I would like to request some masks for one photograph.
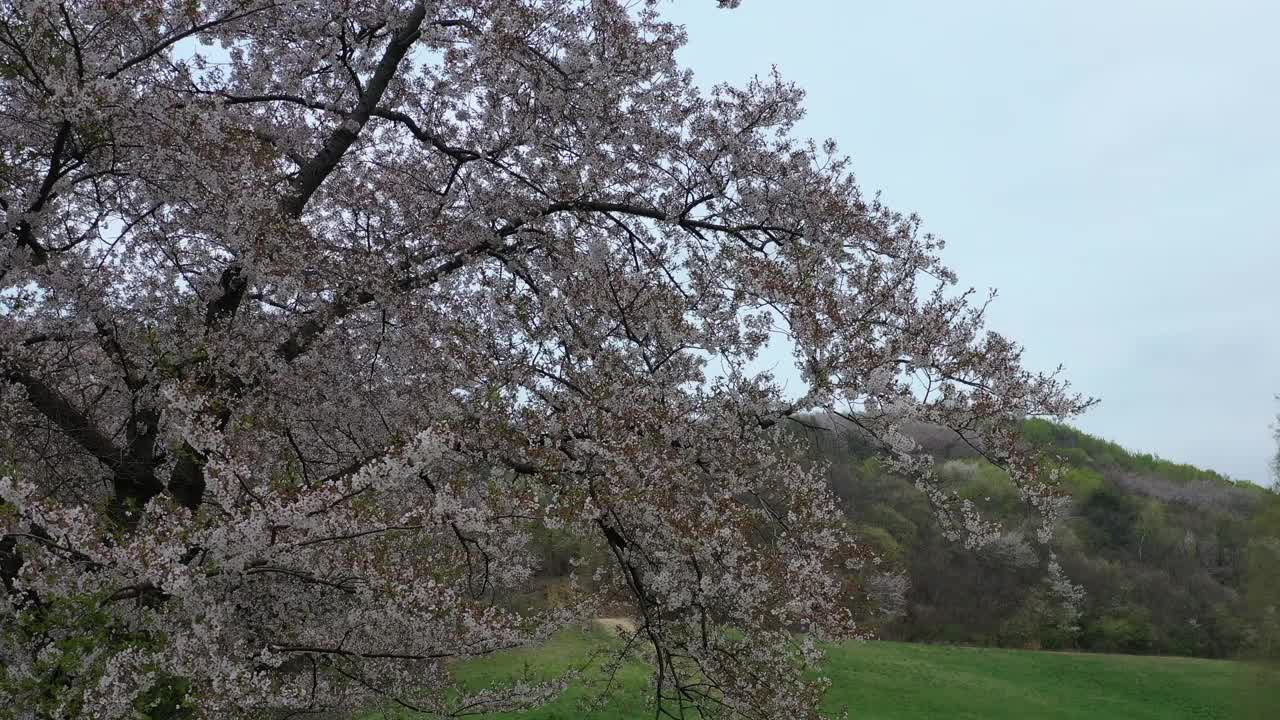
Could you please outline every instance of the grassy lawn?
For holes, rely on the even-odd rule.
[[[1191,659],[1072,654],[875,642],[846,645],[829,653],[829,674],[834,683],[830,696],[835,703],[847,703],[857,717],[890,720],[924,718],[1055,718],[1070,719],[1274,718],[1280,707],[1275,704],[1277,675],[1240,663]]]
[[[852,717],[870,720],[914,720],[926,718],[983,719],[1177,720],[1185,719],[1273,720],[1280,717],[1280,671],[1234,662],[1193,659],[1059,653],[871,642],[846,644],[829,651],[827,673],[834,683],[827,697],[833,710],[847,703]],[[593,647],[609,641],[603,632],[589,633],[565,633],[541,648],[509,653],[469,664],[459,671],[467,683],[480,686],[519,674],[526,666],[537,674],[552,673],[583,662]],[[619,673],[619,689],[607,708],[589,716],[601,720],[652,718],[643,701],[645,669],[632,664]],[[553,705],[531,713],[487,716],[531,720],[567,720],[584,717],[578,704],[585,691],[577,686]]]

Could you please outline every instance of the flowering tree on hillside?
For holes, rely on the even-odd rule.
[[[1271,460],[1269,469],[1271,473],[1274,487],[1280,490],[1280,414],[1278,414],[1274,423],[1271,428],[1276,445],[1276,450]],[[1276,399],[1280,399],[1279,395]]]
[[[818,657],[811,640],[855,633],[856,570],[872,558],[849,536],[820,470],[797,465],[778,430],[800,413],[826,409],[860,425],[925,489],[956,536],[978,544],[992,529],[933,485],[929,462],[898,429],[907,420],[945,424],[1012,472],[1030,504],[1052,505],[1014,437],[1014,420],[1029,414],[1072,415],[1085,404],[1053,377],[1021,370],[1018,346],[983,328],[983,303],[960,291],[918,222],[862,195],[836,148],[792,140],[802,92],[775,77],[701,94],[674,58],[684,30],[662,21],[658,4],[607,0],[141,0],[0,0],[0,597],[0,682],[18,700],[0,713],[114,718],[166,704],[198,717],[320,713],[390,704],[448,715],[540,704],[564,684],[524,680],[466,693],[450,677],[452,662],[535,642],[625,596],[638,622],[630,646],[647,648],[659,713],[814,718],[823,684],[805,674]],[[523,612],[504,600],[537,570],[530,533],[549,528],[596,544],[610,560],[558,606]],[[796,398],[751,364],[777,331],[786,334],[806,390]]]

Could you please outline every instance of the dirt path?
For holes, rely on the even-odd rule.
[[[611,617],[603,617],[593,620],[597,625],[615,632],[620,631],[627,633],[634,633],[636,629],[636,625],[634,621],[628,618]]]

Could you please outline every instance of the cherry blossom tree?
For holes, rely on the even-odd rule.
[[[624,644],[652,662],[655,711],[666,716],[815,717],[824,682],[813,678],[817,640],[855,635],[870,553],[849,536],[820,469],[800,465],[780,429],[806,412],[836,412],[881,442],[898,469],[916,478],[956,537],[975,545],[999,534],[934,483],[929,461],[899,429],[904,421],[943,424],[1012,472],[1029,504],[1050,511],[1054,494],[1015,438],[1024,415],[1072,415],[1086,404],[1055,377],[1022,370],[1018,345],[984,329],[985,300],[961,291],[919,222],[863,195],[836,147],[794,140],[802,93],[776,76],[701,93],[674,57],[685,31],[662,20],[660,4],[599,0],[0,0],[0,579],[0,676],[17,699],[0,714],[121,718],[166,703],[197,717],[324,713],[391,705],[448,715],[537,705],[556,695],[569,678],[463,690],[450,675],[454,662],[538,641],[626,597],[638,622]],[[521,611],[506,600],[537,571],[530,532],[550,528],[596,544],[608,558],[555,607]],[[754,362],[776,336],[793,352],[800,396]]]

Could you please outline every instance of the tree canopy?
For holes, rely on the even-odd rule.
[[[313,713],[390,704],[448,715],[539,704],[563,685],[522,681],[466,692],[450,679],[451,662],[532,642],[624,599],[638,622],[631,644],[650,653],[658,712],[733,717],[814,717],[823,683],[806,674],[818,656],[814,640],[858,632],[858,570],[874,553],[852,541],[822,472],[798,464],[778,428],[804,411],[829,410],[862,427],[902,473],[933,489],[930,461],[900,429],[909,420],[945,426],[1009,471],[1027,502],[1049,511],[1055,503],[1015,432],[1023,416],[1071,416],[1086,404],[1053,375],[1023,370],[1018,345],[984,328],[985,299],[960,290],[919,221],[863,194],[835,145],[795,140],[803,92],[776,76],[702,93],[674,59],[685,31],[662,20],[660,4],[599,0],[142,0],[0,0],[0,524],[0,676],[31,717],[119,717],[167,703],[197,717]],[[530,537],[551,530],[599,548],[601,557],[556,606],[527,610],[506,601],[537,569]],[[965,500],[937,490],[928,494],[955,536],[977,545],[996,535]],[[751,368],[774,336],[786,337],[803,390]]]

